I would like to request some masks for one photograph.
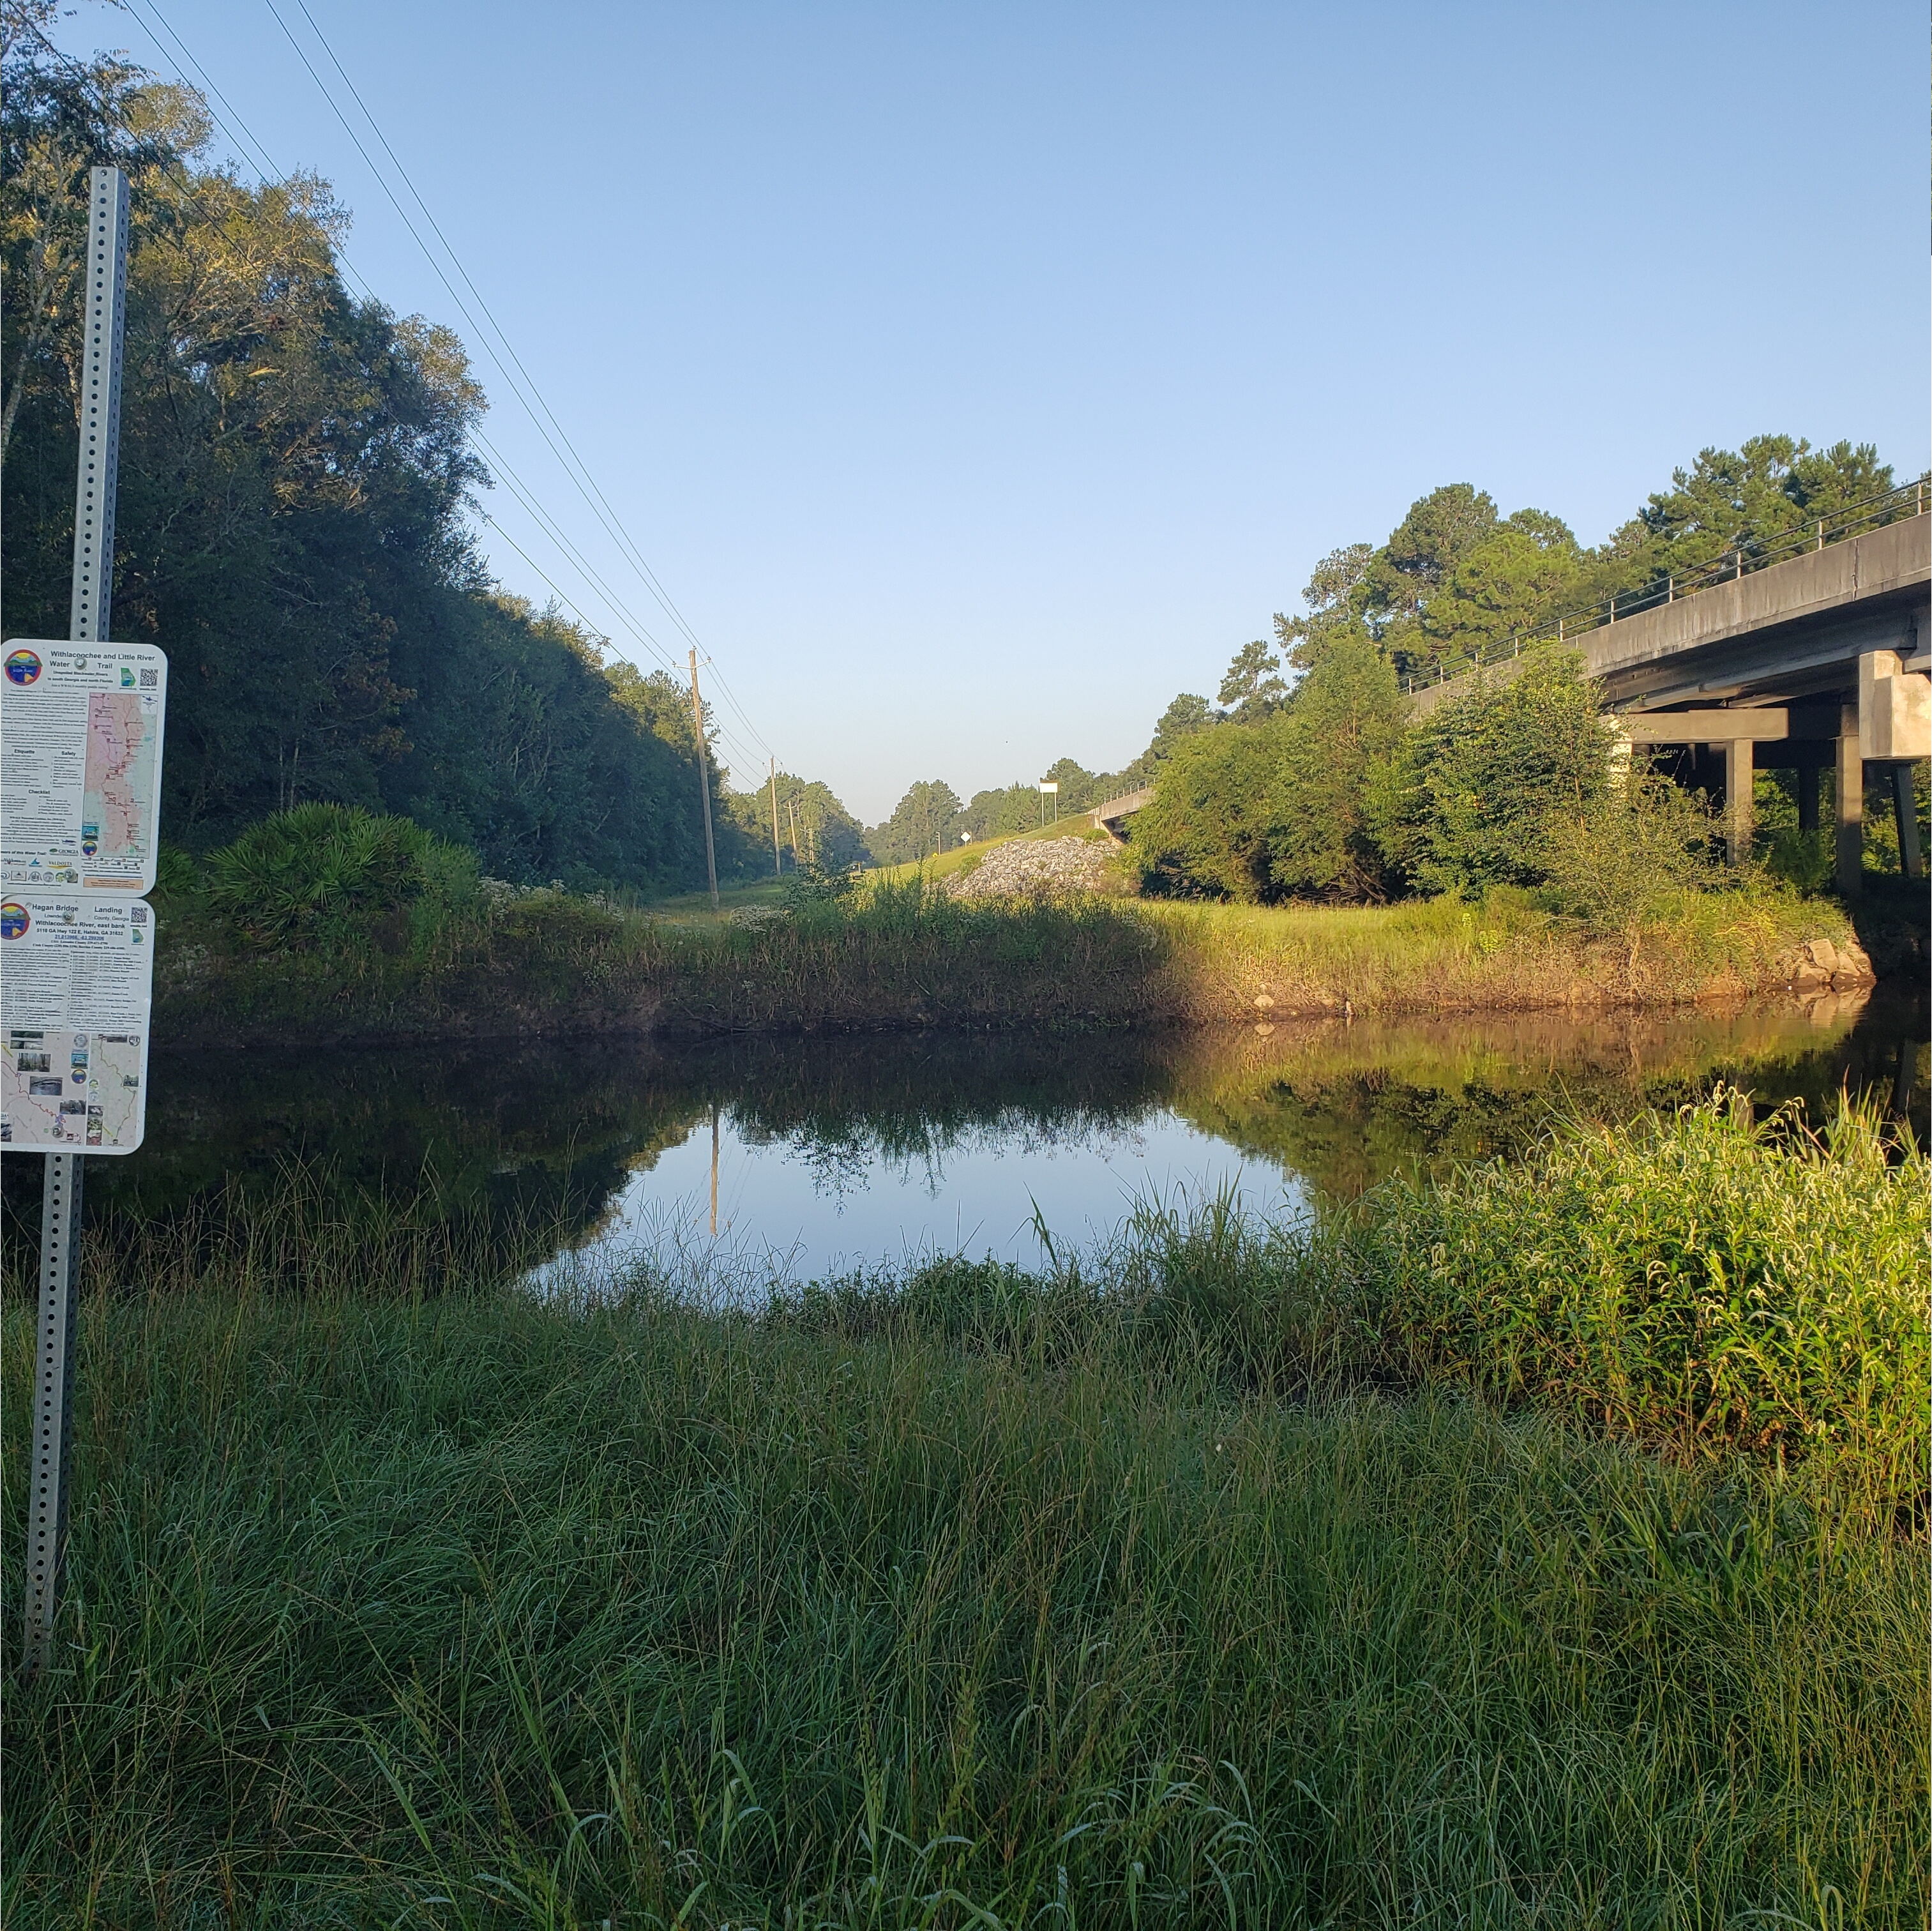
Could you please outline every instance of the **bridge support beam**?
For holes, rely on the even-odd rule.
[[[1924,863],[1919,841],[1913,783],[1914,766],[1908,763],[1895,763],[1891,767],[1890,776],[1902,869],[1905,877],[1922,880],[1925,876]]]
[[[1734,866],[1745,863],[1750,857],[1754,827],[1754,740],[1748,738],[1729,740],[1724,746],[1726,836],[1728,861]]]
[[[1839,892],[1849,896],[1861,888],[1863,867],[1863,818],[1864,763],[1858,730],[1858,709],[1855,704],[1842,707],[1837,750],[1835,815],[1835,882]]]

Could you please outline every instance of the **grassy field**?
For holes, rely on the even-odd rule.
[[[1114,1244],[1034,1276],[960,1264],[836,1284],[760,1312],[725,1314],[646,1275],[601,1305],[543,1305],[474,1269],[460,1233],[301,1194],[91,1260],[64,1662],[5,1706],[4,1920],[25,1926],[1919,1926],[1924,1919],[1924,1161],[1854,1119],[1826,1145],[1714,1108],[1676,1122],[1570,1134],[1526,1164],[1383,1193],[1314,1231],[1148,1212]],[[4,1309],[8,1412],[24,1406],[29,1310],[17,1290]],[[4,1533],[19,1545],[26,1470],[9,1458]]]
[[[1808,940],[1853,943],[1852,926],[1836,905],[1767,889],[1694,896],[1654,924],[1634,965],[1625,946],[1537,909],[1523,894],[1497,893],[1479,905],[1446,898],[1376,908],[1289,909],[1082,898],[964,902],[916,875],[902,884],[877,880],[849,904],[758,902],[715,920],[706,905],[654,916],[550,893],[531,893],[392,953],[291,945],[251,950],[202,920],[162,907],[156,1026],[175,1041],[208,1047],[296,1038],[500,1037],[594,1029],[682,1033],[889,1031],[929,1027],[1085,1029],[1334,1014],[1532,1011],[1676,1002],[1782,989]]]

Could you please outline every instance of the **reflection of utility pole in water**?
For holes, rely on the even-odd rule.
[[[719,1109],[718,1103],[713,1101],[710,1109],[711,1152],[710,1190],[710,1229],[711,1236],[715,1240],[718,1230],[718,1167],[719,1156]]]
[[[703,813],[703,821],[710,892],[714,911],[719,908],[712,812],[709,789],[708,758],[699,686],[697,650],[693,647],[688,655],[694,734]]]
[[[1902,1122],[1908,1119],[1915,1068],[1916,1044],[1910,1040],[1901,1040],[1897,1046],[1895,1065],[1889,1110],[1893,1118]]]
[[[71,1353],[76,1326],[83,1174],[81,1153],[45,1154],[32,1458],[30,1464],[24,1668],[29,1674],[50,1665],[67,1527],[70,1437]],[[91,169],[87,285],[70,629],[74,641],[105,642],[109,639],[128,240],[128,184],[120,170],[98,167]]]

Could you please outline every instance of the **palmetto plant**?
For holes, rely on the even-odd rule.
[[[372,924],[399,914],[425,895],[447,896],[473,879],[474,866],[464,854],[408,818],[375,815],[359,809],[316,802],[262,820],[206,861],[207,891],[210,902],[249,943],[266,949],[304,938],[328,936],[324,928],[340,922],[342,929],[332,935],[352,940],[364,935]]]

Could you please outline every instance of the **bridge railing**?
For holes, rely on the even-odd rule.
[[[1592,604],[1559,614],[1451,656],[1442,657],[1402,678],[1402,688],[1412,695],[1485,666],[1510,660],[1540,644],[1571,643],[1599,629],[1738,578],[1791,557],[1927,512],[1932,505],[1932,472],[1912,482],[1841,506],[1827,517],[1810,521],[1768,539],[1746,538],[1706,564],[1688,572],[1666,575],[1634,591],[1617,593]]]

